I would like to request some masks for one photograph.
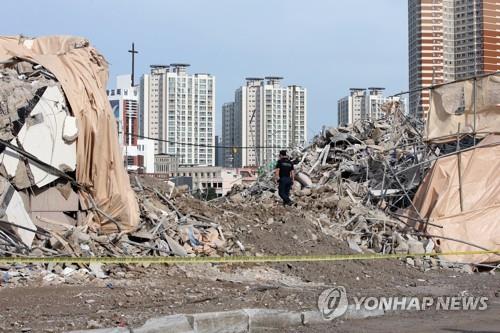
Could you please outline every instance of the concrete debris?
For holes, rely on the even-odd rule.
[[[78,135],[76,120],[66,102],[66,98],[59,84],[51,74],[41,66],[25,61],[18,61],[0,66],[0,138],[3,143],[0,148],[0,179],[3,217],[0,226],[0,254],[28,251],[35,240],[35,234],[49,236],[51,229],[55,232],[63,232],[76,225],[78,214],[83,215],[79,205],[79,195],[69,180],[73,177],[76,169],[76,139]]]
[[[122,158],[118,140],[116,123],[105,91],[108,75],[108,64],[104,57],[85,39],[69,36],[48,36],[36,38],[29,38],[22,36],[0,36],[0,51],[2,59],[0,66],[0,175],[7,179],[18,191],[25,190],[28,194],[37,189],[43,190],[60,182],[69,183],[64,195],[71,189],[79,196],[79,208],[76,213],[65,213],[80,225],[88,225],[93,231],[103,233],[130,232],[139,225],[139,208],[123,163],[115,163]]]
[[[14,241],[8,236],[16,236],[26,247],[30,248],[35,236],[36,227],[31,220],[24,207],[23,201],[19,193],[15,191],[14,187],[10,185],[8,181],[0,177],[0,214],[2,215],[0,225],[0,237]],[[9,233],[10,230],[14,233]]]
[[[63,140],[63,129],[67,118],[74,119],[69,113],[62,91],[56,86],[46,88],[40,98],[40,100],[25,119],[25,122],[17,136],[11,143],[15,146],[20,147],[40,160],[64,172],[70,172],[75,170],[76,166],[76,142],[68,143]],[[39,166],[39,164],[33,161],[28,161],[27,170],[29,177],[32,182],[31,186],[43,187],[59,178],[59,177]],[[25,164],[25,160],[16,152],[7,147],[0,158],[5,168],[9,177],[14,177],[13,182],[19,185],[18,176],[16,172],[19,164]],[[18,186],[18,188],[22,189],[28,186]],[[72,121],[68,119],[68,124]]]
[[[25,209],[31,209],[33,218],[37,225],[30,225],[33,230],[40,229],[36,235],[31,231],[29,239],[25,237],[27,246],[32,245],[33,251],[4,245],[0,250],[5,249],[7,253],[16,253],[36,257],[48,257],[56,255],[77,256],[176,256],[217,256],[225,254],[227,241],[222,232],[221,226],[206,216],[199,216],[177,207],[176,200],[186,197],[191,198],[189,194],[169,188],[169,184],[160,189],[151,187],[153,181],[143,177],[144,185],[137,175],[135,181],[142,222],[135,230],[129,233],[116,233],[104,235],[94,231],[86,225],[65,220],[61,217],[71,213],[78,213],[78,201],[73,191],[67,192],[67,199],[64,198],[64,187],[51,187],[39,193],[35,192],[32,197],[26,195],[27,201],[24,206],[21,198],[5,179],[4,183],[12,189],[3,193],[15,193],[18,198],[18,212],[24,213],[27,221],[32,222]],[[101,265],[93,264],[88,267],[92,275],[98,278],[106,278],[106,274]],[[24,226],[28,224],[16,218],[16,225]],[[71,270],[61,272],[65,276],[73,276]],[[27,233],[28,231],[15,228],[18,233]],[[231,246],[240,246],[230,240]],[[172,193],[170,197],[161,193]]]
[[[420,235],[413,229],[411,221],[401,217],[403,210],[412,204],[412,195],[419,185],[428,166],[417,164],[432,154],[432,150],[423,143],[417,124],[411,122],[401,113],[398,101],[383,107],[387,112],[385,119],[374,121],[359,121],[348,127],[331,128],[325,129],[313,139],[312,145],[303,149],[295,149],[289,153],[295,165],[296,176],[292,192],[296,204],[301,211],[305,210],[323,216],[321,224],[324,231],[346,241],[351,250],[355,252],[369,251],[379,253],[423,253],[431,247],[427,237]],[[276,191],[272,172],[268,172],[254,184],[248,187],[236,186],[228,194],[229,201],[236,204],[255,202],[271,203],[278,206],[281,202],[268,197],[267,193]]]
[[[61,82],[42,65],[27,60],[35,57],[22,56],[0,63],[0,249],[0,256],[28,255],[32,256],[77,255],[115,255],[130,252],[139,253],[149,248],[160,249],[165,253],[171,252],[169,246],[158,237],[162,229],[158,227],[148,239],[136,234],[118,251],[107,250],[124,230],[129,231],[134,223],[132,214],[124,223],[124,215],[116,216],[121,212],[131,212],[134,208],[126,207],[125,201],[120,201],[126,193],[126,183],[114,184],[115,180],[107,180],[98,184],[94,178],[99,164],[110,156],[103,157],[97,162],[87,165],[80,160],[78,173],[76,167],[78,158],[85,154],[85,160],[96,159],[85,150],[94,148],[93,140],[101,140],[96,136],[89,138],[91,133],[85,131],[90,123],[77,106],[78,114],[73,113],[72,107],[79,103],[70,104],[72,91],[68,91],[68,81],[64,76]],[[109,237],[101,234],[106,223],[116,226],[118,233]],[[94,104],[98,104],[96,92],[90,87],[85,87]],[[84,135],[80,138],[86,142],[77,155],[77,143],[82,129]],[[108,156],[113,149],[112,144],[102,147]],[[138,226],[136,233],[145,234],[150,231]],[[111,195],[105,196],[110,187],[117,193],[115,198]],[[114,207],[110,214],[100,207]],[[131,251],[133,241],[142,245]],[[7,41],[2,39],[3,47],[7,50]],[[99,200],[104,194],[108,203]],[[91,173],[89,180],[81,177]],[[80,124],[81,119],[86,119],[87,124]],[[129,197],[134,198],[129,186]],[[100,124],[104,120],[92,119]],[[79,68],[82,76],[86,70]],[[96,275],[102,276],[101,272],[95,271]],[[86,166],[93,168],[90,173]]]
[[[104,272],[102,269],[102,266],[104,266],[100,263],[90,263],[89,266],[91,273],[95,275],[96,278],[103,279],[108,277]]]

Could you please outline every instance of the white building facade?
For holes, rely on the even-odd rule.
[[[342,98],[338,101],[338,125],[345,125],[350,124],[357,120],[361,119],[361,115],[366,112],[364,109],[366,105],[365,100],[365,88],[351,88],[349,95]]]
[[[108,90],[107,93],[117,124],[119,138],[119,142],[127,169],[132,171],[153,172],[154,168],[154,141],[141,138],[141,132],[139,103],[138,88],[131,86],[131,75],[118,75],[116,81],[116,88]]]
[[[233,149],[225,149],[227,160],[233,163],[225,163],[226,167],[242,167],[259,166],[275,160],[280,149],[285,149],[306,144],[307,138],[307,89],[294,85],[286,87],[281,86],[282,77],[267,77],[265,78],[246,78],[246,84],[236,90],[234,103],[227,103],[223,108],[223,140],[226,146],[233,146]]]
[[[196,74],[192,75],[187,73],[188,64],[172,64],[167,66],[159,65],[151,66],[151,73],[142,77],[141,84],[141,106],[147,112],[148,116],[144,118],[144,124],[147,129],[148,136],[160,140],[155,143],[155,153],[173,155],[177,156],[180,165],[215,165],[215,77],[209,74]]]
[[[307,94],[306,89],[296,85],[285,87],[280,86],[281,77],[266,77],[262,95],[263,107],[262,111],[257,118],[257,138],[256,142],[257,146],[264,146],[264,149],[259,149],[257,162],[260,164],[265,164],[276,160],[280,149],[298,146],[305,145],[307,141]]]
[[[192,167],[180,167],[176,170],[168,173],[169,177],[190,177],[192,180],[192,191],[202,191],[202,192],[211,188],[214,189],[217,196],[224,196],[229,192],[234,185],[241,185],[243,177],[239,174],[237,169],[226,168],[210,166],[196,166]]]
[[[351,124],[359,120],[377,120],[385,117],[385,114],[380,107],[385,103],[391,100],[395,100],[401,102],[402,111],[406,113],[407,108],[405,99],[398,97],[385,97],[383,93],[386,88],[375,87],[371,87],[367,89],[363,88],[350,88],[350,94],[338,100],[338,125],[342,126]]]

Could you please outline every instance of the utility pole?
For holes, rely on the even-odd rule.
[[[138,51],[136,50],[135,49],[134,43],[132,43],[132,49],[127,51],[130,53],[131,53],[132,59],[132,64],[131,81],[131,86],[134,87],[134,81],[135,63],[135,54],[138,54]]]

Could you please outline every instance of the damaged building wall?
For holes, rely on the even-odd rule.
[[[460,81],[440,86],[431,90],[431,103],[426,126],[426,139],[434,141],[444,141],[455,140],[457,133],[466,134],[477,134],[478,137],[484,137],[489,133],[500,133],[500,74],[496,74],[471,80]]]
[[[53,36],[30,39],[18,36],[9,37],[0,37],[0,62],[6,64],[18,61],[22,59],[42,66],[49,71],[60,84],[78,124],[78,139],[76,143],[76,180],[90,191],[93,199],[84,191],[79,191],[81,204],[85,210],[93,207],[92,199],[104,215],[89,211],[88,222],[94,229],[112,233],[119,228],[123,231],[131,231],[138,223],[139,215],[137,202],[122,164],[118,142],[116,125],[106,96],[105,89],[108,77],[107,64],[103,56],[83,38],[67,36]],[[67,134],[71,137],[71,123],[63,125],[69,130]],[[115,223],[111,222],[105,215],[113,219]]]

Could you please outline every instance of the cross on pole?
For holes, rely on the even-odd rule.
[[[135,62],[135,54],[139,53],[138,52],[135,48],[134,43],[132,43],[132,49],[127,51],[130,53],[131,53],[132,59],[132,65],[131,80],[131,84],[133,88],[134,86],[134,80]]]

